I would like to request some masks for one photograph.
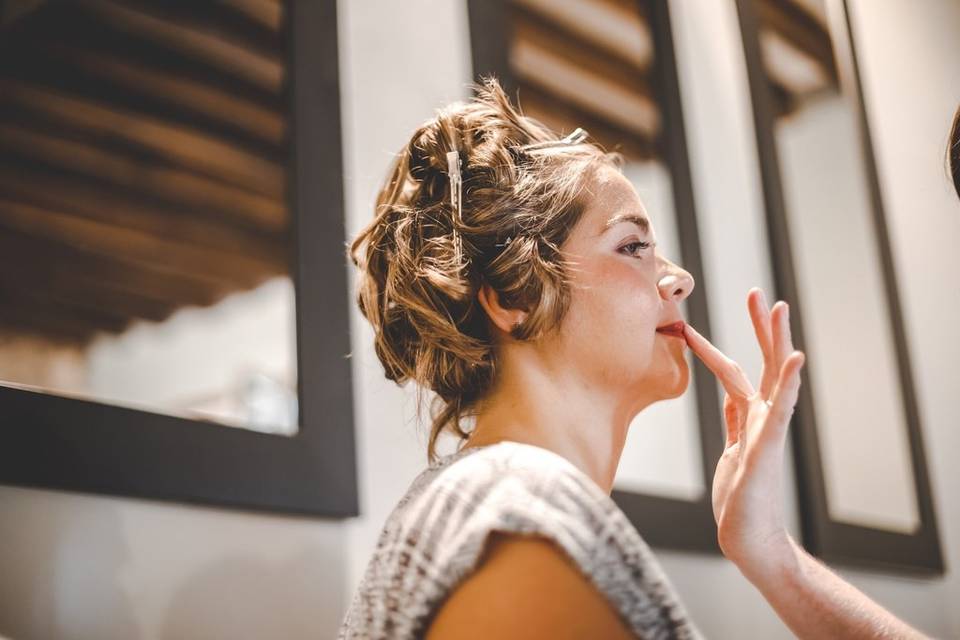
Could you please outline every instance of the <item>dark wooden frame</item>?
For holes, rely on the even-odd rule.
[[[0,413],[3,417],[4,444],[0,448],[0,483],[36,487],[342,518],[359,514],[351,380],[349,324],[343,198],[336,1],[332,0],[291,0],[288,33],[292,127],[289,190],[295,241],[291,271],[296,287],[297,349],[300,428],[294,437],[272,435],[121,407],[0,386]]]
[[[716,523],[713,516],[710,486],[718,460],[723,450],[723,426],[715,377],[700,361],[695,359],[693,373],[696,383],[702,466],[706,489],[700,500],[690,501],[618,489],[612,491],[612,497],[651,547],[719,554]],[[642,8],[650,18],[655,50],[654,87],[661,101],[665,136],[664,155],[670,172],[683,265],[701,284],[687,301],[691,323],[709,338],[711,333],[697,222],[668,3],[664,0],[639,0],[638,8]],[[493,73],[511,97],[517,96],[517,84],[512,76],[508,58],[510,35],[506,28],[509,7],[508,0],[468,0],[474,79]]]
[[[843,0],[837,0],[842,3],[845,35],[852,58],[848,61],[852,82],[856,89],[856,115],[874,220],[893,329],[906,415],[904,419],[908,433],[921,527],[913,535],[835,521],[828,514],[825,483],[814,411],[815,400],[808,367],[803,369],[801,390],[791,426],[804,547],[826,561],[877,571],[937,576],[945,571],[930,488],[910,363],[880,189],[862,94],[862,88],[847,3]],[[754,120],[777,299],[784,299],[791,305],[792,333],[797,348],[803,349],[802,300],[798,295],[778,156],[774,136],[774,104],[764,70],[759,41],[759,22],[751,0],[736,0],[753,108]]]

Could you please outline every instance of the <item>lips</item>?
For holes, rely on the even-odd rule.
[[[662,326],[657,328],[657,332],[677,337],[683,337],[683,332],[685,324],[682,320],[677,322]]]

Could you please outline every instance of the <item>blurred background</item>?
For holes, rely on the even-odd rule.
[[[6,357],[0,365],[2,379],[67,394],[276,433],[296,431],[294,294],[289,272],[291,234],[286,192],[288,101],[282,2],[129,3],[85,2],[6,2],[0,69],[0,173],[3,273],[0,320]]]
[[[292,216],[288,205],[291,110],[285,4],[279,0],[148,1],[144,0],[0,1],[0,381],[6,385],[174,415],[284,437],[297,433],[296,299],[292,274]],[[0,486],[0,636],[12,638],[332,638],[357,586],[387,515],[426,463],[426,424],[418,421],[416,391],[387,382],[351,293],[350,325],[360,516],[344,519],[306,518],[176,503]],[[960,345],[949,320],[959,312],[960,208],[943,167],[947,128],[960,96],[960,1],[930,0],[902,3],[847,0],[910,354],[946,573],[929,579],[840,568],[841,575],[900,617],[933,636],[960,638],[960,470],[953,460],[960,443],[954,408]],[[866,211],[870,189],[852,154],[851,115],[841,99],[845,70],[836,60],[823,1],[757,0],[761,53],[788,206],[804,215],[791,220],[809,315],[810,367],[861,335],[864,350],[884,341],[850,322],[882,312],[880,267],[845,271],[829,256],[873,255],[852,211]],[[750,287],[775,288],[750,89],[735,1],[669,2],[674,50],[690,174],[713,340],[757,379],[761,363],[744,301]],[[626,173],[640,191],[666,255],[683,262],[665,125],[670,106],[648,71],[659,52],[644,5],[621,0],[514,0],[506,53],[524,111],[564,133],[582,125],[600,143],[627,155]],[[447,102],[468,98],[474,48],[466,0],[356,0],[337,4],[346,230],[350,238],[368,221],[389,161],[416,127]],[[830,402],[829,389],[847,389],[865,367],[820,366],[825,426],[857,415],[865,430],[848,429],[824,441],[834,517],[910,532],[917,522],[910,465],[884,417],[896,413],[895,379],[873,378],[870,407]],[[693,377],[690,391],[674,401],[653,406],[634,421],[616,486],[692,500],[710,489],[702,469]],[[709,638],[789,638],[793,636],[735,566],[719,556],[653,548],[693,618]],[[870,446],[872,468],[844,477],[843,454]],[[793,466],[785,477],[791,529],[799,537]],[[840,150],[827,165],[812,160],[826,143]]]

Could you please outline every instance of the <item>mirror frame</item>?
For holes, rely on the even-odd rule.
[[[345,231],[336,0],[288,0],[287,44],[289,106],[292,129],[287,193],[291,212],[293,247],[290,273],[295,284],[298,376],[299,428],[294,436],[280,436],[95,402],[0,386],[0,405],[5,441],[0,448],[0,484],[342,518],[359,515],[350,352],[347,259],[344,249]]]
[[[868,127],[854,39],[850,26],[850,13],[846,0],[837,0],[843,21],[841,33],[832,34],[833,39],[842,38],[844,46],[850,53],[850,60],[836,59],[838,69],[849,74],[850,84],[857,92],[852,98],[867,183],[895,346],[905,411],[904,426],[907,432],[920,522],[918,532],[908,534],[833,520],[828,512],[825,481],[814,410],[815,402],[808,368],[801,369],[802,381],[799,398],[790,428],[794,451],[798,499],[801,515],[802,543],[809,552],[829,562],[870,570],[918,575],[942,575],[945,570],[932,498],[908,350],[873,149]],[[804,349],[802,305],[792,259],[792,244],[787,223],[787,212],[774,133],[774,106],[763,65],[759,40],[759,20],[751,0],[736,0],[751,98],[776,297],[787,301],[791,307],[792,333],[797,349]]]
[[[692,501],[615,488],[610,495],[648,544],[659,548],[715,554],[721,554],[717,538],[717,528],[713,513],[710,487],[723,447],[724,434],[717,383],[714,376],[699,359],[694,358],[693,374],[695,381],[702,472],[705,484],[704,494],[698,501]],[[637,0],[637,8],[649,15],[655,53],[652,77],[656,93],[661,97],[663,111],[665,164],[669,168],[682,263],[700,284],[687,301],[690,322],[707,338],[711,335],[708,308],[697,221],[668,2],[664,0]],[[489,72],[495,74],[508,95],[515,99],[519,95],[518,86],[509,66],[508,0],[468,0],[474,82]]]

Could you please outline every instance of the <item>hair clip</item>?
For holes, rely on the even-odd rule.
[[[462,224],[462,186],[461,163],[460,155],[458,151],[454,150],[446,153],[451,196],[451,204],[456,217],[453,229],[453,233],[455,245],[458,256],[462,256],[462,241],[456,227],[457,224]]]
[[[501,243],[498,243],[494,246],[505,248],[509,246],[513,238],[509,235],[505,240],[505,241]]]
[[[577,144],[581,142],[589,136],[588,132],[579,127],[561,140],[565,144]]]
[[[588,137],[588,132],[582,128],[578,127],[568,135],[560,140],[543,142],[525,145],[518,147],[522,150],[527,151],[551,147],[559,145],[569,145],[578,144]]]
[[[462,224],[462,186],[461,163],[460,156],[458,151],[451,151],[446,154],[448,169],[448,177],[450,182],[451,204],[457,215],[457,221]]]

